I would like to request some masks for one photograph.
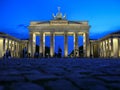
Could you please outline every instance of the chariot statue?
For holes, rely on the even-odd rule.
[[[54,20],[66,20],[66,14],[64,14],[64,17],[60,10],[60,7],[58,7],[58,11],[56,15],[53,13],[52,16]]]

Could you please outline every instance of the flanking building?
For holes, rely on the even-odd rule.
[[[28,47],[28,40],[21,40],[11,36],[7,34],[3,33],[0,32],[0,58],[3,57],[6,52],[7,49],[9,49],[11,53],[11,56],[14,57],[21,57],[22,55],[22,51],[24,47]]]
[[[112,33],[98,40],[90,40],[90,53],[92,57],[96,57],[107,58],[120,58],[120,31],[114,33]]]

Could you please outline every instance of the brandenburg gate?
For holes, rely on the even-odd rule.
[[[84,57],[89,57],[90,55],[90,51],[89,36],[89,32],[90,26],[89,26],[87,21],[69,21],[66,19],[66,15],[63,16],[61,12],[60,13],[60,9],[58,9],[58,12],[55,16],[53,13],[52,17],[53,15],[53,20],[47,21],[34,22],[30,22],[29,30],[30,34],[29,45],[28,50],[31,54],[33,56],[36,51],[36,36],[40,36],[40,40],[39,53],[42,54],[43,57],[45,57],[45,38],[46,34],[48,36],[49,34],[50,38],[50,56],[52,57],[54,56],[55,40],[56,39],[54,39],[56,35],[60,35],[64,36],[64,57],[68,57],[68,36],[74,36],[74,57],[79,57],[79,51],[78,40],[78,36],[83,36],[83,51]]]

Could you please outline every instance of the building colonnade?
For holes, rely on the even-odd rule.
[[[29,51],[33,57],[34,55],[34,54],[36,51],[36,36],[37,36],[39,35],[34,32],[30,32],[29,48]],[[89,57],[89,38],[88,33],[85,33],[85,32],[81,34],[83,37],[83,47],[84,57]],[[39,32],[40,42],[39,51],[40,55],[41,53],[44,58],[45,56],[45,40],[46,32]],[[56,34],[55,32],[51,32],[49,33],[50,37],[50,57],[53,57],[54,55],[55,42],[55,38]],[[78,40],[78,36],[79,36],[78,32],[73,32],[74,40],[74,57],[79,57],[79,51]],[[64,35],[64,57],[68,57],[68,36],[69,36],[68,32],[64,32],[63,37]]]
[[[2,55],[0,56],[4,56],[4,54],[5,54],[7,49],[9,49],[11,52],[11,56],[14,57],[19,57],[19,53],[18,52],[20,48],[19,46],[20,46],[18,41],[17,41],[10,39],[6,38],[2,38],[3,42],[3,45],[0,46],[3,46]]]
[[[120,38],[110,38],[100,41],[100,46],[99,47],[100,53],[100,57],[120,57],[120,45],[119,47],[120,43]]]
[[[107,36],[102,38],[98,40],[90,40],[90,52],[93,57],[109,58],[119,58],[120,56],[120,36],[119,32],[114,32],[116,33],[112,33],[108,35]]]

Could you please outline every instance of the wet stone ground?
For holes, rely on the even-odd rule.
[[[79,58],[71,58],[73,59],[67,58],[59,58],[61,59],[51,58],[47,59],[41,58],[43,59],[18,59],[0,60],[0,90],[120,90],[120,59],[91,59],[83,58],[85,59]]]

